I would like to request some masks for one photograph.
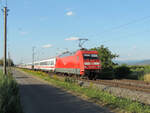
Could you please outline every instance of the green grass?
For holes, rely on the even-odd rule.
[[[11,75],[3,75],[2,70],[0,70],[0,113],[23,113],[22,110],[20,102],[19,91],[19,90],[18,86],[16,82]]]
[[[23,69],[22,70],[30,74],[40,77],[40,78],[45,80],[55,85],[68,90],[79,94],[82,95],[86,96],[92,99],[105,103],[105,106],[108,106],[112,108],[119,108],[124,110],[130,113],[150,113],[150,106],[146,105],[136,102],[129,100],[131,99],[120,98],[112,95],[108,93],[97,89],[93,87],[92,82],[89,87],[85,88],[86,87],[81,87],[74,81],[76,80],[72,80],[68,78],[64,79],[59,79],[57,76],[51,77],[47,74],[39,71],[34,71]]]

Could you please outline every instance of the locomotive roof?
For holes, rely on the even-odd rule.
[[[67,51],[62,54],[57,57],[59,57],[72,56],[78,52],[87,53],[91,53],[92,52],[97,53],[97,51],[84,49],[82,49],[72,52]]]

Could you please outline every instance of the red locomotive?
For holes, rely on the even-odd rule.
[[[63,54],[57,57],[53,57],[46,60],[43,60],[34,62],[34,64],[31,63],[27,64],[23,64],[18,67],[31,69],[32,65],[33,66],[35,70],[50,71],[52,71],[58,73],[62,73],[68,75],[75,75],[83,77],[88,77],[90,79],[96,79],[97,76],[99,71],[100,71],[101,67],[100,61],[98,57],[98,52],[96,51],[91,51],[84,49],[73,52],[75,53],[66,52]]]
[[[57,58],[55,68],[55,72],[59,72],[67,74],[71,74],[80,75],[84,77],[88,77],[90,79],[94,79],[98,76],[97,75],[101,68],[100,61],[98,57],[98,52],[96,51],[82,50],[78,50],[78,51],[74,53],[66,52],[64,52],[66,53],[58,57]]]

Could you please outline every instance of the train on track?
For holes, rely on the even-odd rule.
[[[98,52],[96,51],[91,51],[87,50],[83,49],[85,50],[77,50],[76,52],[72,53],[68,52],[70,51],[65,52],[62,54],[56,57],[53,57],[45,60],[35,61],[34,63],[22,64],[17,66],[21,68],[22,68],[38,70],[47,71],[58,73],[60,73],[66,75],[74,75],[80,77],[86,77],[90,79],[96,79],[98,75],[101,68],[101,63],[98,57]]]

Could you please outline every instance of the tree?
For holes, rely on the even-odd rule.
[[[7,59],[6,63],[7,67],[9,65],[10,66],[14,66],[14,64],[12,60],[13,59]],[[0,66],[3,66],[3,59],[0,59]]]
[[[102,78],[110,79],[115,78],[114,68],[117,64],[113,62],[113,58],[114,60],[116,58],[120,55],[114,54],[107,48],[109,47],[104,47],[104,45],[99,46],[101,47],[96,47],[89,50],[94,50],[98,51],[98,55],[101,62],[101,66],[102,66],[100,71],[100,75],[97,77]]]
[[[12,60],[13,59],[7,59],[7,65],[10,66],[14,66],[14,64]]]
[[[122,78],[126,78],[131,72],[130,68],[125,64],[120,65],[122,66],[117,66],[114,70],[116,77],[116,78],[120,78],[118,79]]]
[[[117,64],[112,61],[112,60],[118,57],[120,55],[114,54],[106,47],[104,47],[104,45],[99,46],[101,47],[96,47],[91,49],[91,50],[95,50],[98,51],[99,58],[101,62],[102,68],[102,70],[112,70],[113,69],[113,65],[114,66]]]

